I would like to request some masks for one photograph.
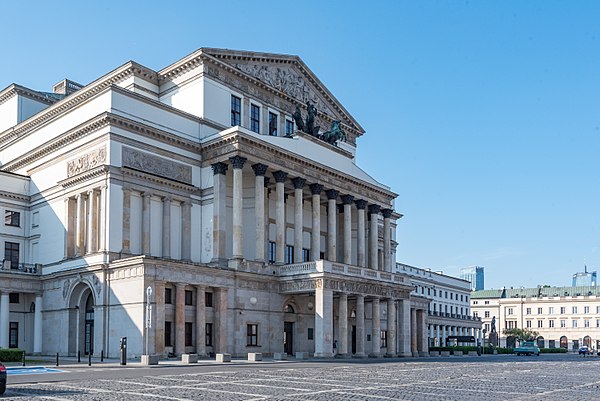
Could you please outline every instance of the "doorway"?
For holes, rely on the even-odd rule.
[[[284,322],[284,352],[289,355],[293,355],[293,331],[294,323],[292,322]]]
[[[354,325],[352,326],[351,341],[351,350],[352,354],[356,354],[356,326]]]

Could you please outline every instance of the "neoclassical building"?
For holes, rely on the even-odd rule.
[[[5,257],[0,272],[0,347],[20,347],[31,353],[117,355],[120,337],[128,337],[129,356],[147,352],[152,354],[228,352],[240,356],[250,352],[308,352],[317,356],[426,355],[428,297],[415,293],[408,275],[395,269],[395,227],[401,215],[394,210],[395,193],[358,167],[354,160],[358,139],[365,131],[298,56],[202,48],[158,72],[131,61],[84,86],[69,80],[60,81],[49,94],[13,84],[0,92],[0,207],[6,218],[0,234]]]

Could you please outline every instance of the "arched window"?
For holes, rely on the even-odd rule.
[[[561,338],[560,336],[560,348],[568,349],[568,338],[566,336],[562,336]]]
[[[286,304],[284,308],[284,313],[293,313],[291,314],[295,313],[293,306],[289,304]]]
[[[585,336],[583,339],[583,346],[587,346],[587,347],[591,348],[591,337],[589,336]]]
[[[540,348],[545,348],[545,340],[543,336],[539,336],[537,339],[537,346]]]

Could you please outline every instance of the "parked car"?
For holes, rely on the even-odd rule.
[[[0,361],[0,395],[4,394],[6,389],[7,375],[6,368]]]
[[[513,352],[517,355],[534,355],[539,356],[540,352],[540,350],[538,346],[536,346],[534,341],[523,341],[521,345],[522,346],[516,347]]]
[[[591,351],[588,346],[581,346],[578,351],[579,355],[593,355],[592,349]]]

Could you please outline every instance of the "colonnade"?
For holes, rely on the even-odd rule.
[[[428,333],[430,344],[436,346],[446,346],[446,339],[450,336],[473,336],[476,341],[482,339],[482,328],[460,326],[449,324],[429,324]],[[473,343],[464,345],[473,345]]]
[[[326,189],[321,183],[307,183],[307,179],[300,177],[288,178],[288,172],[279,170],[271,172],[275,183],[275,250],[276,264],[285,264],[285,249],[288,242],[286,236],[285,197],[285,185],[288,181],[292,183],[294,190],[294,240],[289,243],[294,245],[294,262],[302,262],[302,249],[308,247],[310,260],[320,260],[322,250],[329,261],[338,261],[338,246],[342,247],[339,263],[351,264],[354,259],[359,267],[366,267],[376,270],[392,272],[391,220],[393,213],[393,209],[383,209],[377,204],[369,204],[365,199],[356,199],[350,194],[342,194],[334,188]],[[241,259],[244,241],[243,218],[243,168],[247,161],[246,157],[234,156],[229,159],[230,163],[220,162],[212,164],[214,176],[213,225],[213,261],[226,260],[226,240],[232,241],[232,259]],[[267,175],[268,165],[256,163],[251,166],[255,174],[255,189],[254,193],[255,217],[255,259],[263,262],[267,261],[266,245],[268,244],[268,206],[269,192],[266,188],[269,182]],[[310,244],[303,244],[304,190],[307,186],[310,191],[312,208]],[[232,211],[232,229],[227,231],[225,203],[227,182],[226,177],[230,164],[233,170]],[[327,200],[326,207],[327,213],[326,249],[321,249],[321,193],[326,195]],[[342,241],[338,245],[338,198],[342,201],[343,208]],[[380,213],[383,218],[383,254],[382,263],[379,262],[379,228]],[[357,213],[356,246],[352,246],[352,213]],[[366,211],[370,218],[370,226],[366,227]]]
[[[105,219],[101,217],[106,209],[106,193],[107,185],[102,187],[93,189],[79,193],[66,199],[65,202],[67,227],[65,245],[65,257],[75,257],[100,251],[106,249],[106,226]]]
[[[10,342],[10,301],[9,292],[5,291],[0,291],[0,348],[9,348]],[[42,294],[35,294],[35,303],[33,335],[33,353],[38,354],[42,352]],[[18,330],[24,330],[27,328],[23,327]],[[21,333],[17,333],[19,336]]]

